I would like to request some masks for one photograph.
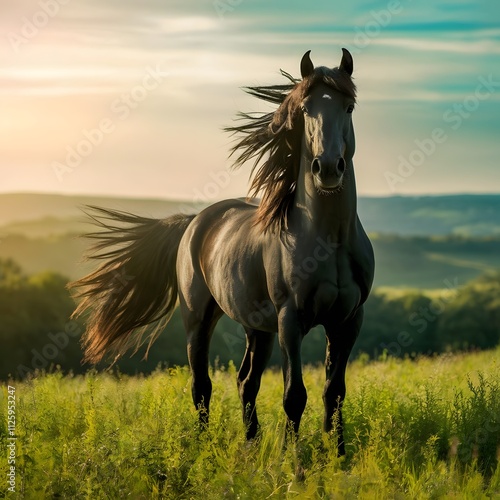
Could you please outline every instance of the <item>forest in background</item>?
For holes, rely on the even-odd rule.
[[[374,359],[387,355],[400,357],[493,348],[500,343],[500,273],[484,275],[462,286],[457,281],[445,280],[445,289],[431,291],[380,289],[373,292],[366,305],[365,322],[352,356]],[[0,377],[22,378],[39,370],[52,370],[58,366],[65,372],[82,373],[90,367],[81,365],[82,355],[79,339],[84,331],[84,323],[69,319],[75,305],[66,288],[67,278],[57,273],[48,272],[27,276],[13,260],[0,260],[0,316],[2,324],[2,349],[0,353]],[[150,373],[160,365],[183,365],[187,363],[185,334],[179,312],[177,309],[168,325],[150,350],[148,357],[144,361],[145,347],[132,357],[125,356],[116,365],[122,373]],[[211,363],[227,366],[230,361],[239,363],[244,353],[245,341],[242,327],[224,316],[217,325],[211,345]],[[304,363],[317,364],[324,360],[325,340],[322,328],[318,326],[305,337],[302,350]],[[269,365],[280,365],[279,350],[276,345]]]
[[[360,215],[373,243],[377,262],[375,288],[366,306],[366,319],[352,357],[378,358],[387,354],[399,357],[495,347],[500,341],[500,220],[500,196],[455,196],[408,198],[397,197],[385,199],[360,198]],[[97,204],[158,217],[179,210],[187,211],[196,207],[160,200],[136,200],[24,194],[20,195],[0,195],[0,313],[0,336],[3,348],[0,354],[0,377],[23,377],[38,369],[50,370],[59,365],[63,371],[83,372],[89,368],[81,365],[82,354],[79,343],[85,324],[68,319],[76,305],[65,287],[69,280],[82,276],[93,264],[80,262],[88,241],[77,236],[91,228],[81,212],[81,205]],[[159,365],[181,365],[187,362],[185,337],[179,314],[177,310],[170,323],[151,349],[147,360],[142,360],[144,349],[133,357],[123,357],[116,366],[125,373],[149,373]],[[245,344],[242,328],[224,316],[217,326],[211,348],[211,362],[226,365],[232,360],[237,364],[243,355]],[[322,328],[315,328],[306,336],[303,346],[304,363],[320,363],[324,360],[325,342]],[[279,351],[276,346],[270,364],[280,365]]]

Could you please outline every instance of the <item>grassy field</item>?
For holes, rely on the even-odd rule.
[[[26,382],[11,382],[16,394],[16,493],[8,496],[14,498],[133,498],[252,498],[364,498],[368,499],[407,498],[500,498],[500,353],[499,349],[488,352],[420,359],[416,361],[387,359],[370,364],[361,359],[350,364],[347,375],[348,395],[345,406],[347,457],[337,459],[332,437],[321,433],[323,369],[306,367],[304,375],[309,397],[298,442],[284,447],[284,414],[281,406],[282,380],[279,372],[266,371],[258,401],[262,433],[255,443],[244,442],[240,407],[235,384],[235,366],[214,370],[211,424],[207,432],[198,432],[190,397],[190,377],[187,368],[177,368],[142,377],[89,373],[84,377],[63,376],[59,373],[43,375]],[[3,385],[1,427],[2,450],[7,443],[7,413],[8,385]],[[2,484],[0,490],[5,492],[7,468],[4,452],[1,463]],[[304,480],[299,480],[295,473],[298,467],[304,470]]]

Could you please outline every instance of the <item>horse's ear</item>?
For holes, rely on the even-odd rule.
[[[351,76],[353,72],[353,60],[352,56],[348,50],[344,48],[342,48],[343,55],[342,58],[339,68],[345,71]]]
[[[310,50],[306,52],[302,58],[300,65],[301,73],[302,78],[306,78],[306,77],[311,75],[314,71],[314,66],[310,58],[310,54]]]

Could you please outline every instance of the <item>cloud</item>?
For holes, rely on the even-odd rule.
[[[388,4],[369,0],[335,5],[326,0],[306,4],[301,0],[281,1],[247,0],[227,4],[234,7],[220,17],[213,2],[148,0],[84,0],[62,4],[59,10],[37,34],[15,51],[5,36],[0,47],[0,105],[2,109],[0,157],[2,173],[8,172],[2,189],[30,189],[138,194],[191,196],[193,180],[203,180],[211,169],[224,168],[229,141],[219,129],[231,121],[237,110],[270,109],[240,92],[241,85],[282,83],[279,67],[298,76],[300,56],[310,48],[316,65],[338,66],[343,45],[353,50],[360,103],[355,117],[359,145],[356,161],[363,169],[362,190],[389,195],[382,171],[411,145],[413,140],[428,133],[441,122],[442,112],[449,106],[460,102],[473,91],[479,75],[487,75],[499,68],[500,30],[492,21],[497,4],[486,2],[479,8],[472,0],[418,1],[400,0],[401,9],[382,27],[367,34],[366,27]],[[425,173],[403,186],[409,193],[448,187],[462,191],[481,182],[490,189],[500,189],[498,181],[488,182],[489,172],[493,171],[498,133],[499,91],[482,107],[444,151],[429,163],[437,171],[433,186],[425,185]],[[95,127],[103,117],[116,118],[109,109],[113,101],[140,84],[148,68],[160,65],[168,76],[127,118],[66,183],[56,184],[48,166],[64,157],[66,148],[80,140],[83,129]],[[39,0],[17,0],[3,7],[0,23],[3,32],[21,34],[26,18],[29,22],[40,8]],[[460,157],[472,162],[474,148],[480,141],[482,163],[469,179],[464,168],[460,180],[452,175]],[[245,193],[244,179],[231,184],[232,196]],[[359,43],[364,32],[368,43]]]
[[[481,31],[476,34],[477,39],[473,40],[463,40],[463,36],[459,33],[455,32],[456,38],[445,40],[441,37],[437,37],[431,39],[407,37],[388,37],[378,40],[374,40],[374,44],[382,46],[397,47],[401,53],[407,50],[422,52],[438,52],[460,54],[500,55],[500,47],[496,38],[485,37],[488,32]]]

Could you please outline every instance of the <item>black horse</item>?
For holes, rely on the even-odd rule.
[[[358,217],[353,158],[355,147],[352,113],[355,105],[356,89],[352,80],[353,62],[349,52],[344,48],[341,63],[338,68],[314,67],[307,51],[301,62],[301,81],[281,72],[290,82],[285,85],[247,88],[250,94],[277,105],[273,113],[239,115],[243,124],[226,129],[240,136],[232,152],[237,153],[236,168],[250,159],[255,159],[250,195],[263,194],[259,206],[240,200],[227,200],[211,205],[196,216],[180,214],[161,220],[138,217],[131,214],[94,207],[94,218],[102,230],[89,236],[97,239],[92,257],[105,260],[97,270],[74,283],[83,299],[74,314],[91,310],[84,341],[87,361],[98,362],[108,351],[120,355],[130,347],[141,345],[145,326],[158,321],[159,327],[148,333],[150,346],[179,301],[188,341],[188,355],[193,377],[192,396],[202,422],[207,422],[212,387],[209,375],[209,343],[216,323],[224,313],[245,327],[247,342],[246,352],[237,379],[248,440],[256,436],[258,425],[255,403],[262,375],[271,353],[276,331],[283,358],[284,393],[283,402],[289,426],[297,433],[307,397],[302,377],[301,342],[312,327],[323,324],[327,337],[324,427],[325,432],[332,430],[335,411],[338,419],[339,454],[345,454],[341,409],[345,393],[345,368],[363,320],[363,305],[370,292],[374,270],[373,250]]]

